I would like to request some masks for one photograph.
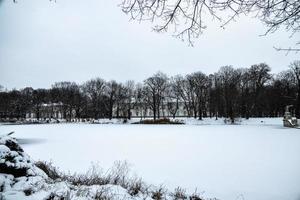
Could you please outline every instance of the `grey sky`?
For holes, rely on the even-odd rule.
[[[291,53],[285,56],[285,53],[274,51],[273,46],[289,47],[294,45],[299,36],[299,34],[290,39],[289,34],[284,31],[279,31],[266,37],[258,36],[264,33],[265,28],[258,20],[248,17],[241,17],[238,21],[231,24],[224,30],[212,22],[208,23],[208,28],[204,33],[195,43],[195,47],[189,47],[187,43],[171,37],[171,33],[158,34],[151,31],[151,23],[140,23],[129,21],[129,17],[124,14],[117,5],[122,0],[57,0],[57,3],[52,3],[47,0],[18,0],[17,4],[12,3],[12,0],[4,0],[0,6],[0,84],[8,88],[22,88],[27,86],[40,87],[50,87],[52,83],[63,80],[81,83],[91,78],[101,77],[107,80],[114,79],[120,81],[131,80],[140,81],[159,70],[171,75],[188,73],[198,71],[209,73],[217,71],[220,66],[229,65],[236,67],[248,67],[252,64],[263,62],[269,63],[275,73],[287,69],[290,62],[300,58],[299,54]]]

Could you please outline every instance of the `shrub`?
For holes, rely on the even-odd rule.
[[[172,121],[168,118],[164,118],[160,119],[152,120],[154,119],[148,119],[142,120],[139,122],[133,123],[136,124],[185,124],[182,122],[177,120],[173,121]]]
[[[166,195],[167,191],[163,186],[160,186],[160,187],[153,191],[152,192],[151,198],[155,200],[161,200],[166,199]]]
[[[109,194],[107,190],[108,189],[102,188],[97,190],[95,195],[94,198],[96,200],[109,200],[113,199],[113,198],[112,194]]]
[[[132,196],[137,196],[141,191],[141,193],[145,193],[146,191],[145,187],[143,186],[145,185],[142,180],[141,178],[137,178],[139,179],[134,179],[129,182],[128,191],[128,193]]]
[[[130,184],[130,180],[128,177],[129,169],[128,164],[127,162],[123,162],[117,161],[119,162],[115,162],[113,167],[107,171],[108,172],[103,173],[102,168],[97,165],[93,165],[86,173],[80,174],[65,174],[60,172],[50,164],[48,163],[38,163],[38,166],[51,178],[55,180],[55,179],[59,178],[63,181],[66,181],[74,185],[82,185],[86,186],[97,185],[104,185],[108,184],[119,185],[126,189],[128,188]]]
[[[197,189],[193,194],[189,196],[189,200],[205,200],[199,196],[201,195],[197,193]]]
[[[53,192],[49,193],[51,194],[44,200],[71,200],[70,194],[69,191],[66,195],[58,194],[57,194]]]
[[[176,191],[170,195],[172,196],[174,200],[186,200],[188,198],[186,192],[186,190],[182,188],[178,187],[174,190]]]
[[[52,162],[47,162],[39,161],[35,163],[36,166],[46,173],[48,177],[54,180],[62,178],[62,175],[61,174],[56,167],[53,166]]]

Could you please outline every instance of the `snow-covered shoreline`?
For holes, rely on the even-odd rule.
[[[182,199],[199,200],[203,199],[196,193],[188,195],[184,189],[176,188],[173,193],[160,186],[156,187],[152,185],[148,185],[138,178],[130,178],[125,164],[119,164],[116,168],[105,174],[101,173],[99,168],[94,168],[93,170],[81,175],[76,174],[72,175],[63,174],[50,164],[45,162],[35,163],[24,151],[19,145],[16,139],[8,136],[0,136],[0,199],[3,200],[53,200],[121,200],[159,200],[163,199],[168,200]]]
[[[55,166],[59,167],[62,171],[74,173],[85,173],[93,163],[99,164],[105,170],[110,168],[116,160],[127,161],[134,172],[148,183],[154,185],[164,184],[171,192],[178,186],[185,188],[191,194],[196,188],[205,197],[215,197],[222,200],[238,199],[241,193],[244,199],[267,200],[295,200],[300,196],[299,187],[299,175],[300,162],[299,158],[300,146],[300,131],[296,129],[283,127],[281,117],[280,118],[250,119],[238,125],[216,124],[214,119],[210,122],[205,119],[199,122],[206,122],[206,124],[198,125],[191,120],[190,124],[182,125],[151,125],[111,124],[63,123],[58,124],[20,125],[0,126],[0,134],[15,131],[14,136],[22,142],[23,149],[35,160],[52,161]]]
[[[124,121],[124,119],[118,118],[109,119],[105,118],[103,119],[99,119],[95,120],[91,119],[87,121],[88,120],[83,120],[79,119],[69,122],[65,120],[45,120],[27,119],[24,121],[18,121],[13,123],[9,122],[0,122],[0,125],[24,125],[47,124],[58,124],[56,123],[65,124],[122,124],[133,125],[138,122],[145,119],[133,118],[129,120]],[[178,117],[176,118],[168,118],[173,122],[178,122],[182,123],[186,125],[232,125],[227,118],[210,118],[208,117],[201,120],[194,118]],[[250,119],[242,118],[236,118],[234,125],[281,125],[284,123],[282,122],[283,118],[281,116],[276,118],[248,118]],[[147,119],[153,119],[151,118],[144,118]]]

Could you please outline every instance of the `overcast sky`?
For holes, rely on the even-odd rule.
[[[124,14],[118,6],[121,0],[59,0],[55,3],[44,0],[18,0],[17,4],[12,3],[13,0],[4,0],[0,6],[0,84],[7,88],[23,88],[27,86],[48,88],[56,81],[74,81],[80,83],[96,77],[101,77],[107,80],[113,79],[121,81],[130,80],[141,81],[159,70],[170,75],[180,74],[184,75],[191,72],[200,71],[211,73],[217,71],[220,66],[229,65],[236,67],[248,67],[256,63],[265,62],[270,65],[274,73],[287,69],[290,62],[299,58],[300,54],[291,53],[287,55],[282,52],[274,51],[273,46],[289,47],[294,45],[299,34],[290,39],[289,34],[284,31],[279,31],[266,37],[259,37],[265,30],[264,26],[257,20],[249,17],[242,17],[237,22],[231,23],[224,31],[212,22],[208,22],[208,28],[204,33],[195,43],[195,47],[189,47],[187,43],[171,36],[173,32],[162,34],[153,32],[149,23],[140,23],[129,21],[129,17]]]

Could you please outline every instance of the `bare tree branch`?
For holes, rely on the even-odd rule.
[[[131,19],[143,21],[144,20],[150,20],[155,23],[154,30],[158,32],[168,31],[172,27],[175,33],[174,35],[183,39],[187,39],[191,45],[194,39],[199,37],[206,28],[205,19],[211,17],[221,22],[221,27],[223,28],[242,14],[248,15],[248,14],[253,13],[266,25],[267,31],[262,35],[267,35],[276,31],[281,27],[282,27],[294,34],[299,32],[300,28],[300,0],[175,0],[124,0],[121,4],[122,10],[131,16]],[[296,48],[277,48],[281,50],[300,51]],[[228,16],[224,17],[225,11]]]

